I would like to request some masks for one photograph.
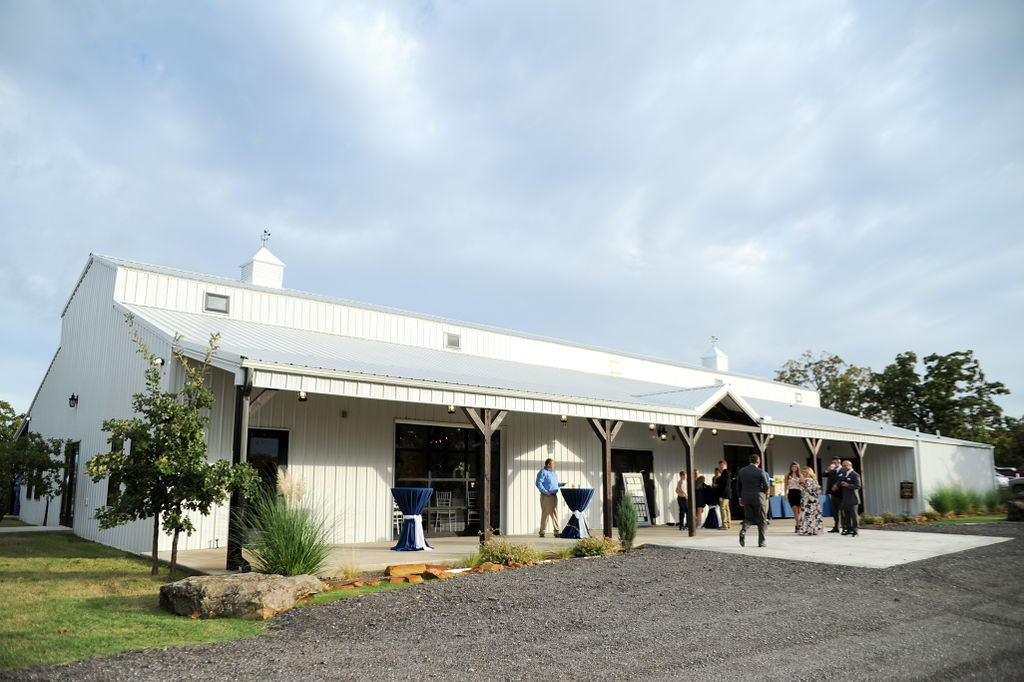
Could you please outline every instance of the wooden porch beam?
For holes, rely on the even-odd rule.
[[[729,431],[751,433],[761,433],[760,427],[713,420],[702,419],[698,419],[696,423],[698,427],[706,429],[717,429],[721,431]]]
[[[612,488],[611,453],[613,440],[617,436],[623,425],[623,421],[601,420],[594,418],[589,418],[587,422],[603,444],[602,468],[603,494],[603,516],[604,536],[612,538],[613,515],[612,506]]]
[[[684,448],[684,467],[687,473],[687,500],[688,504],[687,519],[688,534],[691,538],[696,535],[695,512],[696,508],[695,487],[693,464],[695,456],[695,447],[705,429],[697,427],[682,427],[676,427]]]
[[[503,410],[493,414],[490,408],[483,409],[483,415],[475,408],[463,406],[462,411],[467,418],[481,434],[483,442],[482,490],[479,498],[482,505],[480,512],[481,523],[483,527],[480,536],[480,543],[485,544],[490,540],[491,532],[491,471],[492,437],[508,413]]]
[[[258,395],[249,402],[249,417],[252,417],[276,395],[277,391],[276,389],[265,389]]]

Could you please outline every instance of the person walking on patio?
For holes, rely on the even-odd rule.
[[[738,475],[739,487],[739,502],[745,512],[739,536],[740,545],[745,547],[745,536],[748,526],[754,524],[758,526],[759,547],[765,547],[765,530],[766,526],[765,505],[765,497],[768,492],[768,483],[765,473],[759,468],[760,460],[759,455],[754,454],[750,456],[750,464],[739,471]]]
[[[557,513],[558,497],[557,492],[564,484],[559,482],[555,470],[555,461],[549,457],[537,476],[536,485],[540,493],[541,514],[540,537],[544,537],[549,518],[550,518],[554,535],[558,536],[560,532]]]

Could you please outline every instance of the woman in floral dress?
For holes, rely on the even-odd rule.
[[[798,520],[797,529],[801,535],[816,535],[820,533],[823,525],[821,505],[819,499],[821,488],[814,474],[813,470],[809,467],[803,467],[803,476],[800,481],[801,499],[800,511]]]

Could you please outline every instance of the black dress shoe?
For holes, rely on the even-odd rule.
[[[829,529],[828,533],[837,533],[841,532],[836,528],[834,528],[830,530]]]
[[[845,531],[842,531],[841,535],[845,536],[850,534],[849,532],[844,530]]]
[[[739,535],[739,543],[741,547],[745,547],[745,529],[741,529]]]
[[[852,532],[848,535],[856,537],[858,534],[858,532]]]
[[[762,543],[764,542],[760,543],[759,543],[758,547],[760,548],[764,548],[766,547],[766,543]]]

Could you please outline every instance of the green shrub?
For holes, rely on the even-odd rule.
[[[860,525],[864,526],[869,525],[879,525],[882,521],[881,517],[869,514],[864,514],[859,517],[859,521]]]
[[[282,495],[266,492],[254,497],[248,505],[242,545],[251,557],[253,567],[257,572],[289,576],[318,573],[323,569],[330,551],[329,534],[326,523],[321,515],[306,507],[300,506],[297,501],[290,504]]]
[[[935,521],[941,519],[944,515],[933,509],[924,511],[923,515],[927,520],[931,521]]]
[[[881,516],[882,522],[887,524],[892,523],[897,523],[902,520],[901,516],[895,513],[887,511],[884,511]]]
[[[918,520],[914,516],[907,514],[903,514],[900,518],[901,522],[906,523],[914,523]]]
[[[954,489],[950,488],[941,488],[936,490],[928,496],[927,501],[932,508],[942,516],[945,516],[952,512],[954,507],[953,502],[953,497],[955,493]]]
[[[619,550],[619,543],[611,538],[607,538],[602,535],[589,538],[584,538],[577,541],[572,548],[572,556],[579,557],[604,556],[617,553]]]
[[[1008,501],[1011,495],[1009,489],[998,489],[987,492],[984,496],[985,507],[989,512],[998,513],[1006,510]]]
[[[618,535],[623,551],[629,552],[637,535],[638,513],[634,502],[631,495],[627,494],[623,494],[619,501],[616,515]]]
[[[490,562],[496,564],[507,565],[511,563],[527,563],[540,560],[542,556],[540,551],[530,546],[513,544],[503,539],[493,539],[479,548],[479,563]]]
[[[954,489],[952,493],[951,499],[954,513],[958,515],[962,515],[970,513],[974,510],[974,501],[969,492],[961,489]]]

